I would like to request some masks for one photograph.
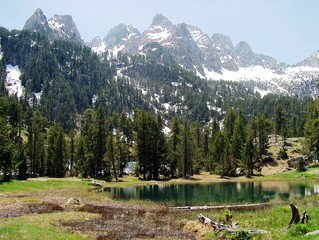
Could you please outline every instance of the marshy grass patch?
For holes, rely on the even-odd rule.
[[[0,239],[31,239],[35,240],[38,239],[40,240],[45,239],[49,240],[62,239],[92,239],[90,236],[84,233],[68,231],[68,229],[63,227],[60,221],[68,222],[72,222],[82,220],[90,220],[98,218],[98,214],[87,213],[83,212],[57,212],[59,213],[37,214],[33,214],[20,217],[0,219]]]

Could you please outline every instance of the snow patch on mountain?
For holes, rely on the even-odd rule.
[[[107,47],[108,46],[104,43],[106,42],[101,42],[100,45],[93,47],[91,47],[92,51],[98,54],[104,53],[106,51]]]
[[[15,95],[16,93],[18,97],[21,97],[24,89],[21,83],[20,76],[21,76],[21,72],[18,66],[7,65],[6,68],[6,72],[7,74],[5,83],[5,87],[10,95]]]
[[[153,26],[147,34],[148,38],[156,42],[161,42],[167,39],[171,36],[169,29],[165,28],[162,27],[162,26],[156,25],[158,26]]]
[[[34,93],[34,95],[39,103],[40,100],[43,92],[42,91],[38,93]]]
[[[211,38],[210,38],[205,34],[198,28],[194,26],[188,25],[187,24],[187,28],[190,33],[192,38],[195,42],[200,50],[205,54],[209,49],[213,43]]]
[[[297,76],[301,77],[302,75],[306,76],[319,75],[319,68],[307,67],[308,66],[292,67],[287,68],[283,74],[276,73],[276,71],[260,66],[254,66],[252,67],[243,67],[236,71],[231,71],[226,69],[222,69],[222,73],[218,73],[216,72],[210,71],[206,68],[204,68],[205,73],[207,78],[215,80],[243,81],[251,80],[264,81],[270,81],[274,79],[277,79],[286,81],[294,79],[297,81],[300,80]]]
[[[241,82],[245,83],[256,92],[258,92],[262,97],[270,93],[279,93],[287,95],[302,95],[302,91],[299,90],[305,86],[309,86],[314,84],[314,80],[319,79],[319,68],[306,66],[302,66],[292,67],[286,68],[283,73],[278,73],[274,70],[260,66],[254,66],[252,67],[242,67],[237,71],[231,71],[226,69],[222,69],[221,73],[210,71],[206,68],[204,68],[204,72],[208,79],[215,80],[220,80]],[[313,97],[317,97],[315,91]]]
[[[208,79],[219,80],[239,81],[248,80],[254,80],[269,81],[274,78],[278,78],[278,74],[275,73],[270,69],[263,68],[262,66],[255,66],[251,67],[243,67],[238,69],[240,70],[236,71],[231,71],[226,69],[222,69],[222,73],[218,73],[213,71],[210,71],[206,68],[204,68],[204,71]]]
[[[49,18],[48,23],[51,29],[59,31],[59,30],[62,31],[62,29],[64,26],[64,24],[62,23],[57,22],[57,21],[54,17],[50,19]]]

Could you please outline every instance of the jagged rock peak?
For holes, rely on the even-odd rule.
[[[177,24],[176,29],[177,35],[178,35],[191,38],[191,35],[186,24],[184,23],[179,23],[181,24]]]
[[[136,35],[140,35],[140,33],[137,29],[130,25],[126,25],[122,23],[110,29],[109,33],[108,33],[104,39],[104,41],[105,41],[110,38],[115,37],[125,37],[131,34]]]
[[[71,15],[54,15],[52,19],[53,19],[60,22],[61,23],[65,24],[66,25],[75,25],[73,19]]]
[[[39,9],[36,9],[33,15],[38,16],[44,16],[42,9],[38,8]]]
[[[151,26],[162,25],[160,26],[165,26],[173,24],[163,15],[161,14],[156,14],[153,19],[152,22]]]
[[[42,10],[39,7],[33,14],[26,22],[23,28],[25,30],[36,30],[39,28],[44,26],[47,27],[47,25],[48,25],[46,16],[44,15]],[[38,28],[37,29],[33,29],[36,28]]]
[[[212,40],[213,40],[215,44],[219,44],[224,45],[229,47],[229,49],[233,49],[233,45],[232,41],[230,37],[219,33],[216,33],[212,35]]]
[[[76,24],[75,24],[71,15],[55,15],[47,22],[49,22],[50,28],[54,31],[56,35],[65,39],[68,39],[79,43],[83,43],[81,36],[77,28]]]
[[[309,57],[298,63],[297,66],[303,66],[310,67],[319,68],[319,50],[318,50],[315,52]]]
[[[51,40],[62,39],[74,42],[81,44],[84,44],[83,40],[82,40],[79,32],[72,18],[72,16],[68,15],[56,15],[48,20],[41,9],[37,9],[31,17],[27,21],[23,29],[26,30],[38,32],[46,36],[48,40],[53,41]]]
[[[247,42],[243,41],[241,41],[236,45],[235,49],[238,51],[253,52],[250,46]]]

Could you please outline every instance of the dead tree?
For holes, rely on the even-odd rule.
[[[300,222],[300,217],[298,209],[295,205],[291,203],[290,205],[292,213],[292,217],[290,221],[289,226],[293,225],[291,224],[296,224]]]
[[[292,217],[289,224],[288,229],[291,225],[301,223],[308,223],[309,217],[306,212],[305,210],[302,214],[302,217],[300,218],[299,212],[297,207],[293,204],[291,203],[290,205],[292,213]]]
[[[304,223],[306,223],[304,222],[308,223],[309,217],[306,212],[305,210],[302,214],[301,221],[299,222]]]

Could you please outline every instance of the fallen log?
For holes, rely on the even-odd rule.
[[[205,225],[208,225],[212,227],[216,231],[227,230],[229,232],[236,232],[237,230],[236,226],[232,224],[232,226],[221,223],[216,222],[209,218],[204,216],[205,215],[199,214],[198,217],[199,221]]]
[[[260,203],[256,204],[246,204],[232,205],[228,205],[210,206],[185,206],[173,207],[169,207],[169,209],[174,210],[222,210],[226,208],[230,210],[254,210],[266,208],[271,207],[271,204],[265,203]]]
[[[237,228],[237,223],[231,220],[231,225],[229,225],[221,223],[216,222],[209,218],[201,214],[199,214],[198,217],[199,220],[202,224],[210,226],[215,230],[213,231],[222,231],[224,230],[229,232],[230,233],[236,233],[240,231]],[[267,234],[268,232],[269,231],[253,228],[248,228],[244,229],[241,229],[250,234]]]

